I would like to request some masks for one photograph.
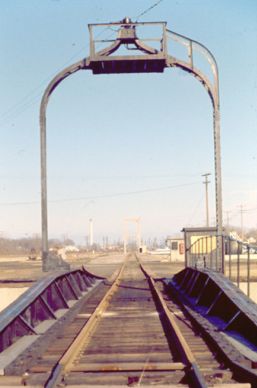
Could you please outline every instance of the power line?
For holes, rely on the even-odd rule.
[[[187,222],[186,225],[190,225],[193,219],[196,215],[196,214],[199,210],[201,203],[202,205],[203,199],[204,196],[202,195],[201,197],[194,208],[192,213]]]
[[[12,120],[21,114],[27,109],[37,103],[40,99],[42,95],[42,87],[54,76],[65,67],[73,60],[83,51],[85,51],[89,47],[89,43],[82,47],[59,67],[40,82],[38,86],[33,89],[14,105],[10,107],[4,112],[0,116],[1,117],[0,122],[0,126],[4,125],[8,121]],[[110,28],[106,26],[106,28],[98,33],[95,38],[99,37],[102,34]]]
[[[151,11],[151,10],[159,5],[163,0],[160,0],[158,1],[151,6],[146,9],[143,11],[137,16],[136,17],[136,22],[144,15]]]
[[[52,200],[49,200],[49,203],[54,203],[69,202],[85,200],[93,200],[97,199],[112,198],[130,195],[142,194],[143,193],[162,191],[167,190],[185,187],[191,186],[199,184],[199,182],[194,182],[196,183],[191,183],[176,185],[169,186],[156,188],[145,189],[132,191],[129,192],[113,193],[103,195],[89,196],[68,198]],[[28,201],[26,202],[12,202],[0,203],[0,206],[9,206],[30,205],[38,204],[41,202],[39,201]]]
[[[3,126],[7,122],[16,118],[26,110],[35,104],[39,101],[42,93],[41,94],[41,90],[38,94],[37,91],[41,89],[45,84],[47,82],[59,71],[65,66],[67,65],[83,51],[89,46],[89,42],[86,45],[82,47],[74,54],[60,67],[54,72],[41,81],[37,87],[33,89],[20,100],[16,103],[10,107],[4,112],[0,116],[1,117],[0,121],[0,125]],[[163,0],[159,0],[151,6],[143,11],[135,18],[137,22],[141,17],[149,12],[154,8],[158,6]],[[95,38],[99,37],[102,34],[107,30],[112,28],[107,27],[101,31],[97,34]],[[117,30],[112,30],[112,34],[106,38],[109,38]]]
[[[230,226],[230,217],[231,211],[225,211],[226,215],[226,225],[228,229]]]
[[[60,67],[50,74],[39,83],[37,87],[34,88],[28,93],[20,100],[1,114],[1,124],[2,126],[5,122],[10,120],[16,117],[29,107],[31,106],[31,103],[36,103],[40,97],[42,93],[42,91],[38,92],[45,84],[51,78],[59,71],[64,67],[67,65],[83,51],[85,50],[86,46],[83,46],[74,54],[66,61],[63,63],[61,67]],[[22,109],[22,111],[19,110]]]
[[[210,181],[208,181],[208,176],[212,175],[210,173],[206,173],[201,176],[205,177],[205,181],[203,183],[205,184],[206,198],[206,227],[209,227],[209,212],[208,195],[208,183],[209,185]]]
[[[244,213],[248,210],[244,209],[244,205],[242,203],[240,206],[240,220],[241,234],[241,238],[243,241],[243,213]]]

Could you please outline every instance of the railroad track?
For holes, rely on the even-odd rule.
[[[176,303],[171,300],[165,301],[162,292],[162,283],[157,283],[146,272],[134,256],[129,256],[120,269],[113,283],[105,282],[82,307],[72,322],[55,340],[27,371],[23,378],[23,384],[29,386],[59,387],[68,386],[127,386],[154,385],[202,387],[213,386],[234,387],[238,385],[233,377],[233,373],[213,351],[193,326],[191,321],[186,317]],[[247,383],[238,386],[250,387]]]

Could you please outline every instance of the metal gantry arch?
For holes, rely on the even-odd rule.
[[[53,268],[48,249],[48,223],[47,200],[47,152],[46,129],[46,110],[50,96],[57,86],[67,77],[80,70],[90,70],[95,74],[138,73],[162,73],[165,68],[177,67],[191,74],[199,80],[208,92],[213,108],[214,161],[215,169],[216,226],[217,234],[217,257],[215,270],[223,271],[222,246],[222,193],[221,170],[220,131],[220,112],[218,67],[215,59],[211,52],[203,45],[198,42],[167,29],[166,22],[159,22],[133,23],[128,17],[117,23],[89,24],[90,44],[90,56],[69,66],[57,74],[48,85],[42,97],[40,109],[41,167],[41,188],[42,254],[43,270],[47,271]],[[161,29],[160,37],[142,39],[137,36],[137,28],[152,28],[157,26]],[[114,40],[107,39],[101,40],[93,35],[97,28],[109,29],[116,28],[117,36]],[[195,65],[194,56],[198,51],[206,61],[213,75],[213,80]],[[182,59],[168,52],[168,43],[177,44],[186,50],[186,58]],[[121,48],[137,50],[140,55],[124,55],[115,53]],[[97,51],[97,44],[112,44]],[[154,47],[148,45],[152,40]]]
[[[128,223],[134,223],[136,226],[136,244],[137,252],[139,252],[141,247],[142,242],[141,237],[141,218],[139,217],[129,217],[124,219],[124,226],[123,224],[124,229],[123,251],[125,255],[127,254],[128,236],[128,231],[127,226],[128,228]]]

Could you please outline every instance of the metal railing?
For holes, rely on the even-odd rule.
[[[237,284],[237,286],[242,288],[249,298],[250,295],[251,282],[257,282],[257,274],[254,274],[253,268],[257,266],[257,246],[238,240],[230,236],[222,235],[222,265],[221,272],[232,281]],[[200,269],[204,267],[213,271],[217,271],[217,264],[219,260],[217,248],[217,243],[218,235],[203,236],[193,242],[190,246],[186,248],[187,262],[187,266]]]
[[[119,47],[115,44],[118,40],[121,43],[125,43],[125,47],[127,51],[127,55],[131,55],[131,50],[134,50],[134,56],[138,50],[142,56],[142,50],[138,47],[130,47],[130,45],[137,44],[139,42],[144,45],[151,44],[151,48],[147,46],[143,46],[146,48],[146,53],[150,49],[154,49],[151,54],[163,53],[166,57],[167,53],[167,38],[166,27],[167,23],[162,21],[158,22],[132,22],[130,18],[125,18],[122,22],[102,23],[94,23],[88,24],[90,40],[90,58],[92,59],[97,56],[102,55],[110,55]],[[106,44],[112,44],[106,51]],[[111,37],[115,34],[114,38]]]

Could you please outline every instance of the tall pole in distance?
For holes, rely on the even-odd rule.
[[[140,223],[141,221],[139,217],[137,220],[137,248],[138,252],[141,246],[141,225]]]
[[[227,234],[229,234],[230,228],[230,215],[231,211],[225,211],[226,215],[226,222]]]
[[[123,250],[125,256],[127,253],[127,224],[126,219],[124,219],[124,223],[123,238]]]
[[[240,208],[240,217],[241,223],[240,221],[241,227],[241,238],[243,242],[243,214],[245,210],[244,211],[244,207],[241,203]]]
[[[93,221],[90,217],[89,222],[89,243],[90,247],[92,247],[94,242],[93,235]]]
[[[230,222],[230,216],[229,218],[230,211],[225,211],[226,215],[226,221],[227,227],[229,230]]]
[[[210,181],[208,181],[208,176],[212,175],[210,173],[207,173],[202,175],[204,178],[205,176],[205,181],[202,183],[205,184],[206,203],[206,227],[209,227],[209,209],[208,192],[208,183],[209,185]]]

